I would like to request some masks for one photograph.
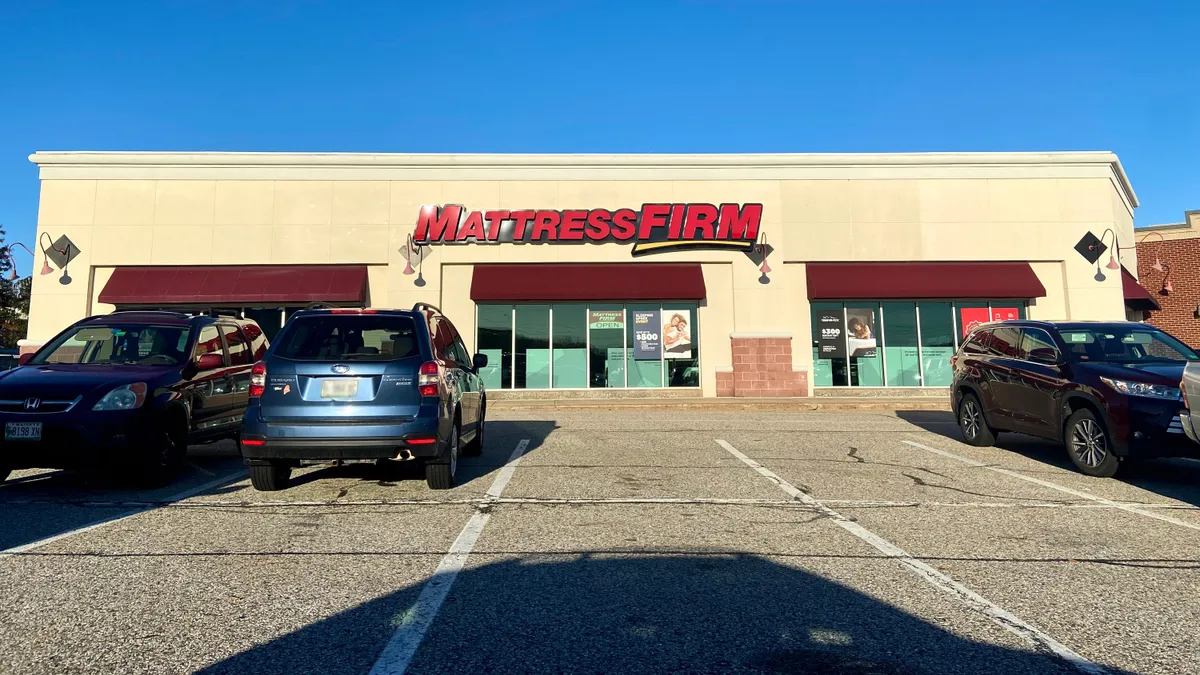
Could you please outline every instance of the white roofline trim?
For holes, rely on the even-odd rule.
[[[1029,152],[835,153],[681,154],[460,154],[239,152],[114,152],[92,151],[39,151],[29,156],[29,160],[41,167],[97,167],[101,166],[140,167],[308,167],[433,169],[508,168],[518,169],[568,167],[617,169],[622,167],[667,169],[744,168],[887,167],[948,166],[1110,165],[1116,181],[1134,207],[1138,206],[1137,198],[1117,156],[1110,151]]]

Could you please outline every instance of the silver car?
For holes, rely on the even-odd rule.
[[[1186,410],[1180,412],[1180,419],[1185,433],[1193,442],[1200,443],[1200,420],[1194,419],[1192,411],[1200,410],[1200,362],[1193,361],[1186,364],[1180,386]]]

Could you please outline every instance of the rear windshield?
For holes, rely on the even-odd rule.
[[[391,315],[326,315],[295,318],[286,325],[275,340],[274,355],[295,360],[366,360],[376,361],[397,360],[413,356],[418,353],[414,321],[410,317]]]

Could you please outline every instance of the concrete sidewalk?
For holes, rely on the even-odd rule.
[[[715,398],[693,397],[616,399],[612,398],[504,399],[489,401],[489,411],[506,411],[582,409],[606,410],[621,409],[682,409],[811,411],[870,410],[886,411],[917,410],[950,411],[948,398],[923,396],[904,398],[833,397],[775,398]]]

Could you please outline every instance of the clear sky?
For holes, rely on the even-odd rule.
[[[1186,209],[1200,208],[1200,1],[1170,1],[804,1],[468,2],[25,2],[0,0],[0,219],[14,239],[33,245],[38,195],[37,173],[26,157],[35,150],[174,150],[456,152],[828,152],[1113,150],[1119,155],[1142,202],[1137,225],[1181,221]]]

